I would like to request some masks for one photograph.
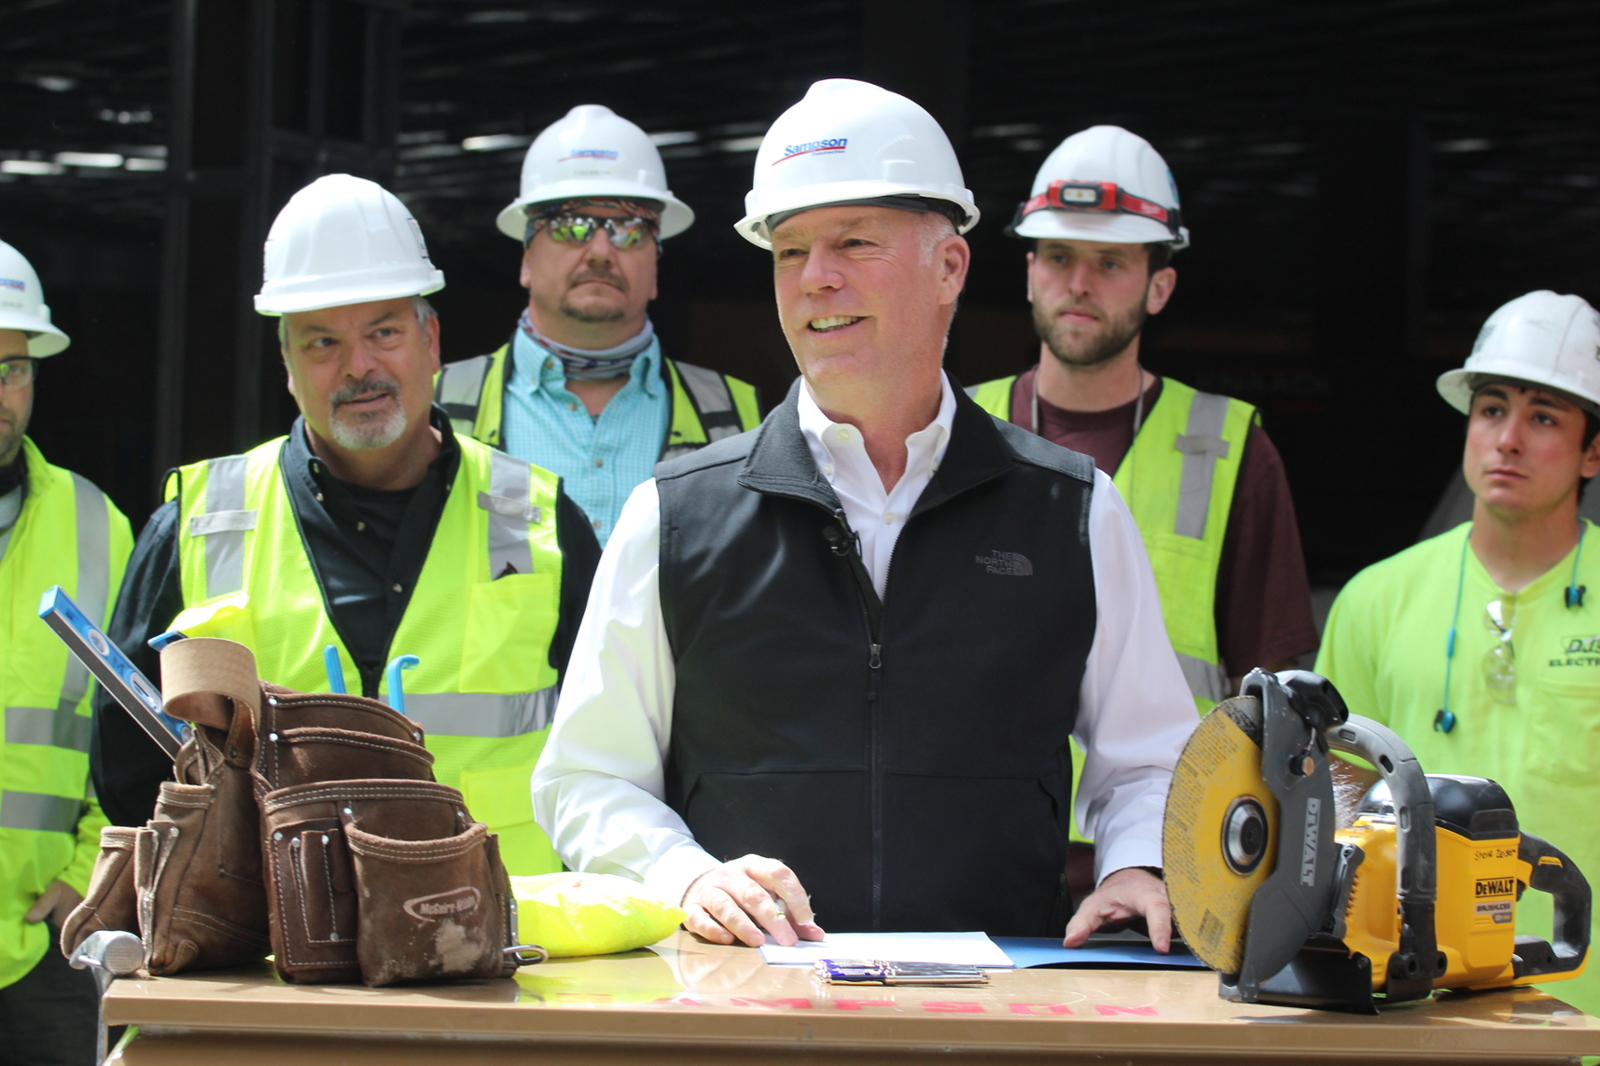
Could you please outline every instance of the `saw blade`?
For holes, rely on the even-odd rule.
[[[1274,869],[1280,818],[1279,804],[1261,777],[1263,725],[1261,706],[1256,697],[1236,697],[1220,704],[1197,724],[1175,767],[1166,806],[1163,830],[1164,875],[1175,919],[1186,944],[1207,966],[1226,974],[1240,972],[1252,897]]]

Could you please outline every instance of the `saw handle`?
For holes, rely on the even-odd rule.
[[[1389,958],[1385,994],[1390,1002],[1421,998],[1431,994],[1434,979],[1446,973],[1446,955],[1438,950],[1436,929],[1437,865],[1436,815],[1430,786],[1413,752],[1395,732],[1379,722],[1352,714],[1346,721],[1328,730],[1326,737],[1330,749],[1357,755],[1378,769],[1389,789],[1395,808],[1397,836],[1396,890],[1402,919],[1399,950]]]
[[[1592,895],[1587,880],[1571,859],[1556,847],[1543,839],[1524,832],[1521,836],[1518,859],[1530,867],[1528,886],[1553,896],[1553,955],[1540,951],[1523,951],[1524,941],[1533,941],[1537,938],[1518,937],[1518,958],[1515,970],[1516,978],[1571,972],[1583,965],[1590,944]],[[1530,947],[1548,947],[1541,940]]]

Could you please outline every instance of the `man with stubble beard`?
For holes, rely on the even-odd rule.
[[[1047,158],[1008,232],[1034,243],[1028,255],[1028,295],[1041,344],[1039,364],[1019,375],[986,383],[970,390],[982,407],[1057,444],[1092,455],[1130,504],[1153,565],[1168,632],[1201,713],[1237,691],[1241,677],[1257,666],[1272,671],[1291,668],[1318,644],[1294,508],[1280,457],[1247,402],[1201,392],[1142,368],[1139,343],[1145,318],[1165,308],[1178,281],[1171,255],[1189,244],[1173,179],[1164,161],[1144,139],[1116,126],[1097,126],[1070,136]]]

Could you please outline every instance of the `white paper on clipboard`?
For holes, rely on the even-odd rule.
[[[821,959],[856,959],[892,962],[921,962],[999,968],[1013,968],[1012,960],[983,932],[961,932],[954,933],[829,933],[823,941],[802,941],[793,947],[784,947],[770,941],[760,949],[765,962],[774,965],[810,965]]]

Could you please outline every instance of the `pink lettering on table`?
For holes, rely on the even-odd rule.
[[[861,1010],[866,1007],[894,1007],[893,1001],[887,1000],[870,1000],[836,999],[832,1001],[837,1010]]]
[[[758,1007],[800,1009],[810,1009],[813,1005],[809,999],[797,997],[771,1000],[737,996],[730,998],[731,1005],[745,1007]]]

